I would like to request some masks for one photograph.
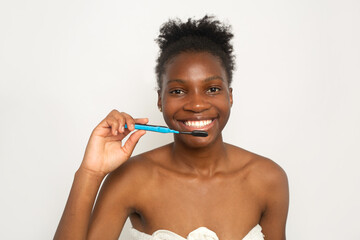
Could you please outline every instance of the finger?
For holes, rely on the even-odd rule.
[[[118,135],[119,122],[114,118],[113,117],[109,117],[105,119],[107,120],[106,121],[109,126],[111,129],[111,131],[112,135],[116,135],[114,136]]]
[[[130,135],[130,136],[126,142],[123,147],[124,152],[130,157],[136,145],[141,137],[145,134],[146,134],[146,131],[142,130],[139,130]]]
[[[111,113],[114,118],[116,118],[119,123],[118,131],[121,133],[125,133],[125,124],[127,124],[127,119],[131,119],[129,121],[133,118],[125,112],[119,112],[115,110],[114,109]]]
[[[114,109],[115,110],[113,110],[109,113],[108,118],[114,118],[117,122],[117,131],[120,133],[124,133],[124,129],[125,119],[124,115],[118,111]]]
[[[124,133],[119,133],[119,134],[118,137],[119,135],[119,140],[123,140],[125,137],[131,133],[131,131],[126,128],[125,128],[123,132]]]
[[[135,130],[135,121],[129,114],[122,112],[121,114],[123,115],[125,119],[125,123],[127,124],[127,128],[131,131]]]
[[[114,137],[111,139],[116,140],[120,140],[120,141],[126,137],[130,132],[128,129],[124,129],[124,132],[120,132],[120,131],[121,130],[117,129],[118,132],[117,135],[113,135],[111,132],[111,137]]]
[[[120,113],[117,117],[117,120],[119,124],[118,129],[120,133],[125,133],[125,129],[124,124],[125,126],[125,120],[124,115],[123,117]]]
[[[148,118],[138,118],[133,120],[135,120],[135,123],[146,124],[150,121],[149,120]]]
[[[115,135],[116,135],[116,128],[113,128],[114,124],[116,127],[116,122],[113,118],[107,117],[104,120],[99,123],[97,127],[93,130],[93,134],[98,135],[104,137],[108,136],[108,134]]]

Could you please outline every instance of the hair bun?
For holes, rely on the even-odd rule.
[[[159,89],[161,86],[161,76],[164,71],[164,67],[169,60],[176,55],[182,52],[188,51],[209,52],[215,56],[219,57],[227,73],[229,84],[232,82],[232,72],[234,69],[234,62],[233,47],[230,41],[233,37],[231,30],[231,26],[222,23],[213,16],[206,15],[202,18],[197,20],[189,18],[186,22],[182,22],[179,18],[171,19],[160,27],[160,33],[157,39],[155,39],[160,48],[160,53],[157,60],[156,72]]]

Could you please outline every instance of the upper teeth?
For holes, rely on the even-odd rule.
[[[208,125],[213,121],[211,120],[203,120],[201,121],[185,121],[185,125],[193,127],[198,127],[198,128]]]

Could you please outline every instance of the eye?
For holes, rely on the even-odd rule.
[[[221,89],[217,87],[211,87],[206,91],[209,93],[216,93],[220,91]]]
[[[184,91],[180,89],[176,89],[169,92],[171,93],[169,94],[178,95],[184,94]]]

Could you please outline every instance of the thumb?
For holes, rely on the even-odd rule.
[[[144,130],[139,130],[130,135],[130,136],[126,142],[123,147],[124,152],[130,157],[134,149],[140,138],[144,135],[145,135],[146,131]]]

